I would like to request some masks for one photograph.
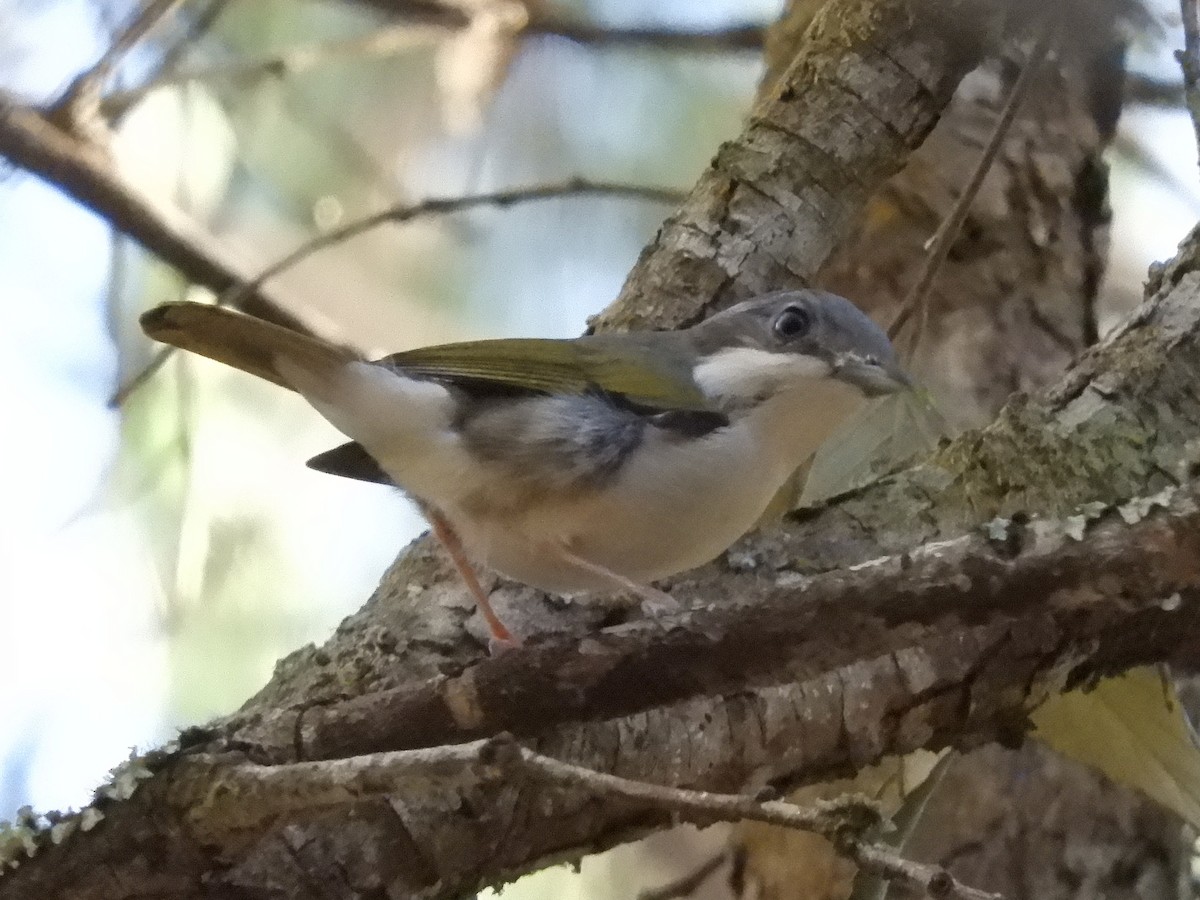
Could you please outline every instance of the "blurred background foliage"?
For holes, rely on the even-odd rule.
[[[176,728],[229,711],[266,680],[276,659],[305,641],[321,639],[366,598],[384,567],[423,526],[406,502],[384,489],[310,473],[302,462],[338,439],[299,399],[200,359],[175,357],[119,406],[109,398],[150,361],[154,350],[135,327],[141,309],[199,292],[94,217],[34,178],[6,169],[0,182],[0,390],[7,399],[0,449],[0,651],[10,683],[0,695],[0,818],[24,804],[48,808],[82,804],[103,774],[130,751],[168,739]],[[585,178],[686,190],[721,142],[737,133],[762,69],[758,52],[738,46],[683,49],[669,42],[597,39],[604,29],[652,29],[667,35],[767,24],[779,11],[779,0],[561,0],[535,8],[598,29],[586,40],[537,33],[510,40],[386,18],[374,5],[346,0],[191,0],[120,66],[108,102],[118,118],[113,154],[123,176],[144,193],[182,208],[255,272],[322,232],[399,203]],[[292,311],[323,334],[380,353],[443,340],[510,335],[571,336],[614,297],[627,270],[668,210],[660,201],[582,196],[470,210],[383,226],[313,254],[270,282]],[[1192,127],[1173,99],[1178,21],[1174,2],[1152,4],[1156,26],[1134,36],[1129,64],[1147,96],[1126,108],[1113,154],[1113,246],[1103,308],[1118,314],[1136,302],[1147,263],[1167,256],[1199,211]],[[0,84],[30,102],[45,103],[99,56],[137,5],[129,0],[0,0]],[[565,872],[540,875],[546,896],[563,896]],[[584,864],[611,872],[624,864],[609,857]]]

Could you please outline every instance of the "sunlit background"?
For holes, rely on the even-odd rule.
[[[0,185],[0,650],[9,686],[0,695],[0,819],[26,804],[43,809],[82,805],[105,772],[131,752],[167,740],[178,727],[230,711],[266,681],[276,659],[305,641],[320,641],[342,617],[361,606],[387,564],[422,527],[413,509],[388,490],[309,472],[303,461],[339,439],[296,397],[197,358],[175,358],[117,408],[111,394],[149,361],[153,349],[135,328],[139,310],[196,291],[96,218],[33,177],[5,168]],[[387,26],[364,5],[300,0],[193,2],[126,61],[115,82],[123,113],[113,147],[122,174],[139,188],[195,216],[254,273],[319,232],[400,202],[551,182],[575,176],[686,189],[723,140],[736,134],[761,72],[757,54],[585,45],[554,37],[523,38],[512,60],[487,60],[469,37]],[[305,320],[327,335],[379,352],[450,339],[512,335],[570,336],[609,301],[668,208],[647,200],[580,197],[463,212],[386,226],[310,257],[270,283]],[[1113,154],[1114,247],[1107,290],[1118,309],[1132,302],[1149,261],[1166,257],[1200,213],[1194,136],[1182,110],[1146,107],[1127,109]],[[0,84],[30,101],[47,101],[101,54],[134,4],[99,0],[0,0]],[[781,4],[768,0],[564,0],[555,7],[597,24],[692,30],[768,22]],[[1161,0],[1163,32],[1137,38],[1130,69],[1160,80],[1176,80],[1174,1]],[[322,48],[292,72],[266,71],[252,61],[301,47]],[[200,20],[208,6],[221,8],[211,23]]]

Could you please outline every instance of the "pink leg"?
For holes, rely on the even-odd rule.
[[[641,599],[644,613],[651,616],[668,614],[681,610],[681,603],[669,594],[653,587],[639,583],[579,556],[563,546],[559,551],[564,560],[574,566],[596,575],[607,581],[617,590],[627,591]]]
[[[470,562],[463,551],[460,540],[450,524],[439,514],[432,510],[426,510],[434,535],[446,550],[461,577],[472,595],[483,618],[488,626],[493,644],[501,648],[518,646],[520,642],[503,623],[492,607],[487,594],[481,586]]]

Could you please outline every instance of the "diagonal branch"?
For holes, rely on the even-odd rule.
[[[912,315],[918,317],[910,344],[910,355],[914,355],[927,325],[929,293],[940,269],[945,262],[967,218],[974,200],[1001,148],[1015,118],[1034,83],[1057,30],[1058,22],[1052,19],[1043,23],[1037,38],[1004,103],[985,148],[954,206],[928,242],[925,260],[917,278],[888,328],[888,336],[895,340]]]
[[[607,196],[669,204],[679,202],[683,196],[682,192],[666,188],[575,178],[563,182],[475,194],[441,198],[428,198],[413,204],[401,204],[364,218],[355,220],[316,236],[260,271],[256,276],[221,293],[217,298],[217,304],[246,309],[248,300],[269,280],[315,253],[389,223],[397,224],[428,216],[443,215],[483,206],[506,208],[526,203],[575,196]],[[110,405],[118,406],[154,375],[174,352],[175,348],[166,347],[157,351],[148,364],[119,387],[110,399]]]
[[[647,27],[611,27],[598,25],[556,14],[547,4],[539,4],[528,13],[527,22],[521,30],[524,35],[540,35],[560,37],[580,43],[605,46],[628,46],[691,51],[762,50],[765,27],[755,23],[741,24],[706,30],[686,31]],[[453,0],[355,0],[360,5],[374,8],[404,22],[447,30],[459,30],[469,26],[471,5]]]
[[[1176,53],[1177,58],[1183,74],[1185,104],[1188,110],[1196,136],[1198,150],[1200,150],[1200,4],[1195,0],[1180,0],[1180,8],[1184,37],[1184,48]]]
[[[465,26],[465,20],[463,26],[447,26],[421,22],[385,26],[360,36],[293,47],[271,54],[233,60],[225,63],[173,72],[134,88],[114,92],[104,97],[103,106],[110,114],[124,110],[151,91],[163,87],[193,82],[210,83],[253,83],[265,78],[280,78],[297,75],[341,60],[391,56],[441,39]],[[685,31],[648,28],[616,28],[550,18],[533,18],[520,33],[524,36],[554,36],[596,47],[643,47],[675,52],[709,53],[739,51],[752,52],[761,50],[764,30],[761,26],[749,25],[713,30]]]
[[[935,0],[923,3],[824,3],[809,25],[800,55],[759,97],[738,140],[722,146],[681,209],[668,220],[632,270],[617,301],[591,323],[594,330],[669,327],[694,322],[713,311],[757,293],[808,283],[836,246],[853,228],[869,194],[899,169],[932,128],[962,76],[998,38],[1005,19],[992,4]],[[905,34],[904,40],[880,39],[884,35]]]
[[[94,65],[75,79],[67,93],[67,97],[81,93],[93,93],[98,94],[123,60],[134,47],[160,25],[182,4],[185,0],[151,0],[144,7],[136,11],[129,22],[113,41]]]
[[[840,853],[855,859],[866,871],[956,900],[998,900],[997,896],[962,885],[942,867],[909,861],[866,835],[885,823],[877,804],[856,794],[817,802],[806,808],[785,800],[684,789],[620,777],[546,756],[517,743],[504,733],[489,740],[413,751],[396,751],[321,762],[306,762],[269,766],[248,763],[217,768],[216,785],[209,780],[215,761],[201,756],[187,762],[172,800],[207,819],[236,822],[238,828],[267,827],[276,816],[340,805],[348,796],[360,800],[405,793],[414,780],[443,777],[457,768],[471,768],[480,779],[495,783],[535,782],[548,790],[581,792],[591,798],[614,798],[674,814],[701,825],[748,820],[820,834],[835,843]],[[203,789],[192,797],[189,787]],[[200,770],[189,776],[188,768]]]
[[[0,154],[14,165],[33,173],[88,208],[180,272],[186,278],[219,294],[248,280],[252,276],[243,262],[235,259],[191,219],[172,207],[157,204],[138,194],[120,178],[111,164],[90,144],[69,134],[33,109],[21,104],[11,95],[0,90]],[[285,310],[281,302],[262,289],[248,295],[242,308],[269,320],[300,330],[306,330],[301,322]]]
[[[643,708],[679,702],[698,693],[725,694],[785,671],[816,674],[815,657],[827,668],[854,663],[884,621],[931,629],[961,611],[964,594],[991,620],[1038,619],[1042,634],[1011,638],[1003,654],[1029,678],[1048,677],[1058,658],[1053,652],[1034,664],[1018,662],[1057,635],[1062,640],[1108,642],[1114,658],[1085,670],[1092,674],[1189,653],[1190,628],[1200,617],[1200,496],[1190,488],[1134,500],[1122,507],[1024,523],[1000,520],[983,530],[933,542],[847,570],[748,586],[742,594],[754,597],[753,611],[737,605],[704,606],[681,616],[634,624],[587,640],[585,665],[577,639],[546,637],[529,647],[477,662],[459,673],[314,708],[296,718],[295,744],[277,752],[296,750],[306,759],[333,759],[369,750],[426,747],[505,732],[529,737],[572,722],[634,714]],[[1182,627],[1124,648],[1134,632],[1152,631],[1164,622],[1160,600],[1177,593],[1182,605],[1166,617]],[[967,674],[959,659],[952,672],[938,673],[932,661],[927,672],[942,691]],[[838,650],[829,646],[828,636],[841,629],[858,630],[861,639]],[[997,664],[994,651],[979,647],[967,667]],[[1144,516],[1160,506],[1166,511],[1126,526],[1132,511]],[[917,702],[900,692],[888,706]]]

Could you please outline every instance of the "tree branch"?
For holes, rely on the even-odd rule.
[[[159,205],[137,194],[119,177],[100,148],[62,130],[38,112],[19,103],[13,96],[0,90],[0,156],[39,177],[89,209],[173,267],[192,282],[219,293],[245,282],[252,276],[243,262],[236,261],[191,219],[172,207]],[[264,318],[306,332],[305,326],[266,291],[258,290],[248,295],[242,308]]]
[[[530,737],[569,723],[626,715],[696,696],[730,694],[750,683],[776,680],[779,672],[805,673],[820,682],[833,670],[888,651],[892,637],[882,623],[939,633],[939,624],[956,618],[967,595],[979,618],[1001,627],[950,629],[975,644],[960,648],[945,671],[941,647],[905,643],[913,657],[892,674],[903,677],[905,665],[920,666],[927,682],[914,692],[900,678],[885,704],[885,715],[902,715],[919,702],[921,691],[969,694],[977,671],[1007,663],[1022,684],[1052,679],[1064,646],[1096,641],[1090,664],[1078,659],[1072,667],[1073,677],[1084,680],[1142,663],[1177,657],[1193,664],[1200,660],[1189,648],[1200,625],[1200,510],[1195,492],[1170,488],[1156,496],[1137,498],[1104,512],[1092,507],[1061,519],[997,520],[986,529],[936,541],[847,570],[836,570],[808,578],[720,578],[723,593],[753,599],[753,610],[737,604],[712,605],[716,583],[700,595],[708,603],[683,615],[637,623],[578,642],[571,637],[543,637],[524,649],[477,662],[459,673],[285,715],[293,725],[287,746],[258,748],[277,759],[296,751],[304,759],[331,759],[379,749],[419,748],[505,732]],[[966,636],[1005,633],[1015,622],[1038,623],[1038,632],[1007,633],[1003,648]],[[856,630],[860,638],[833,649],[828,637],[842,629]],[[1165,616],[1160,601],[1177,593],[1181,602]],[[1166,511],[1126,526],[1125,519],[1142,516],[1161,505]],[[281,734],[281,722],[271,721],[267,731]],[[820,707],[798,701],[810,715]],[[890,751],[906,752],[915,746],[891,746]],[[1156,634],[1169,620],[1179,626]]]
[[[46,112],[46,119],[82,141],[93,141],[101,149],[107,145],[107,124],[101,114],[101,98],[105,85],[124,58],[137,44],[165,20],[182,4],[183,0],[150,0],[145,6],[135,11],[126,26],[119,32],[98,61],[90,68],[77,76],[55,104]]]
[[[910,344],[910,356],[914,354],[927,325],[929,292],[965,222],[973,201],[1003,144],[1010,128],[1040,70],[1058,27],[1058,19],[1050,18],[1042,23],[1041,30],[1000,112],[984,150],[952,209],[929,240],[925,261],[916,280],[900,306],[898,313],[888,328],[888,336],[894,340],[913,314],[917,317]]]
[[[119,115],[153,90],[191,83],[252,83],[263,78],[282,78],[304,73],[338,60],[392,55],[424,44],[441,36],[443,30],[416,25],[403,25],[381,28],[358,37],[293,47],[267,55],[236,59],[200,68],[182,69],[166,73],[136,87],[110,93],[103,99],[103,109],[110,115]]]
[[[647,625],[616,626],[596,634],[596,613],[505,584],[493,596],[517,607],[527,631],[560,632],[515,653],[530,663],[560,655],[553,672],[508,671],[531,705],[560,680],[575,680],[626,702],[637,662],[612,651],[636,645],[678,647],[680,670],[652,672],[677,700],[646,700],[625,716],[603,706],[531,727],[530,752],[629,779],[702,791],[739,792],[765,780],[782,786],[856,767],[890,750],[1020,736],[1026,705],[1052,682],[1083,678],[1159,653],[1188,661],[1200,617],[1191,474],[1200,419],[1193,375],[1200,362],[1200,279],[1195,245],[1155,276],[1156,301],[1105,346],[1085,357],[1054,391],[1016,401],[992,427],[945,447],[928,462],[745,541],[715,564],[677,580],[672,590],[693,608],[650,637]],[[377,797],[332,797],[323,810],[285,813],[263,827],[251,798],[234,796],[223,808],[251,817],[248,824],[203,816],[225,770],[310,764],[303,755],[347,743],[319,726],[336,720],[359,745],[347,755],[388,753],[415,735],[491,727],[491,702],[510,702],[477,675],[489,664],[462,630],[469,616],[453,574],[420,542],[387,574],[375,598],[321,649],[305,648],[281,662],[271,683],[234,717],[182,735],[183,748],[139,762],[132,792],[123,772],[87,813],[96,828],[30,838],[36,853],[0,881],[0,897],[98,898],[305,895],[315,882],[345,884],[347,894],[447,897],[661,827],[671,815],[628,802],[487,777],[473,763],[431,771]],[[956,79],[982,51],[1002,5],[831,2],[814,24],[806,49],[648,250],[607,323],[635,316],[635,302],[650,301],[646,321],[676,322],[733,297],[732,275],[743,265],[749,291],[814,270],[871,193],[934,122]],[[438,704],[400,730],[375,718],[369,697],[418,697],[440,684]],[[772,639],[731,654],[733,633]],[[712,646],[724,647],[726,668],[704,667]],[[1071,563],[1057,575],[1049,554],[1056,547]],[[909,590],[907,604],[867,591]],[[1041,578],[1057,578],[1058,591],[1046,598]],[[1158,491],[1174,477],[1183,485],[1169,496]],[[342,714],[356,705],[371,721]],[[832,572],[874,558],[875,565]]]
[[[715,29],[692,31],[669,30],[658,28],[611,28],[557,15],[539,8],[530,14],[521,34],[555,36],[585,44],[608,46],[627,46],[702,52],[736,49],[761,51],[765,29],[762,25],[750,23]],[[356,0],[360,5],[373,8],[409,23],[436,27],[447,30],[459,30],[471,23],[467,5],[446,0]]]
[[[83,92],[98,94],[124,58],[137,44],[157,27],[182,4],[183,0],[150,0],[144,7],[135,11],[129,22],[108,47],[94,66],[76,78],[67,93],[67,97]]]
[[[608,196],[662,203],[678,203],[684,196],[682,192],[666,188],[574,178],[563,182],[475,194],[441,198],[428,198],[413,204],[398,205],[319,234],[260,271],[256,276],[225,291],[217,297],[216,304],[245,308],[248,299],[261,289],[265,282],[319,251],[350,239],[387,223],[400,223],[427,216],[448,214],[482,206],[508,207],[525,203],[574,196]],[[158,350],[149,363],[118,388],[110,399],[110,406],[118,406],[154,375],[174,352],[175,347],[165,347]]]
[[[723,145],[681,209],[668,220],[632,270],[615,304],[591,322],[595,330],[674,326],[699,320],[712,311],[757,293],[807,283],[853,226],[869,194],[898,169],[931,129],[962,76],[977,63],[985,46],[994,46],[1009,8],[983,3],[936,0],[924,3],[826,3],[814,18],[793,64],[761,94],[738,141]]]
[[[886,821],[875,803],[861,796],[849,795],[803,807],[789,801],[684,789],[628,779],[547,757],[518,744],[508,735],[500,734],[490,740],[418,750],[388,752],[336,760],[267,766],[245,763],[230,766],[201,755],[184,762],[170,800],[200,823],[221,822],[232,829],[267,828],[278,817],[343,805],[350,798],[360,801],[405,794],[415,782],[446,778],[464,769],[486,783],[543,785],[548,790],[576,792],[595,799],[616,798],[656,811],[665,811],[702,826],[718,821],[748,820],[821,834],[868,871],[888,880],[899,880],[937,896],[969,900],[997,900],[996,896],[960,884],[945,869],[904,859],[891,849],[866,837]],[[205,840],[228,840],[228,834],[202,831]]]
[[[377,801],[345,788],[382,770],[352,760],[453,735],[499,733],[501,708],[528,733],[533,753],[620,777],[704,791],[742,791],[763,779],[783,787],[862,765],[884,753],[1020,736],[1027,707],[1045,692],[1149,659],[1168,659],[1195,671],[1200,661],[1200,485],[1193,479],[1200,456],[1200,405],[1192,379],[1200,360],[1200,238],[1194,238],[1175,262],[1154,275],[1155,299],[1104,345],[1085,356],[1055,389],[1011,405],[994,425],[945,447],[930,461],[742,543],[729,557],[674,587],[694,608],[671,621],[613,628],[575,640],[553,634],[527,647],[423,680],[417,674],[431,634],[405,615],[400,598],[428,606],[450,589],[418,554],[385,582],[379,600],[345,625],[325,650],[308,650],[282,663],[274,686],[227,721],[183,735],[184,750],[147,760],[131,799],[103,801],[89,811],[105,825],[53,844],[49,831],[31,838],[36,854],[0,881],[0,896],[128,897],[129,863],[151,852],[172,858],[156,895],[190,897],[203,872],[251,896],[264,877],[295,879],[295,891],[333,866],[371,872],[395,893],[449,896],[525,871],[544,859],[621,840],[671,820],[669,814],[624,802],[545,790],[447,759],[445,748],[399,752],[429,765],[407,780],[374,785]],[[268,784],[269,802],[248,783],[332,770],[344,775],[294,791]],[[559,682],[596,692],[594,707],[558,712]],[[439,704],[401,708],[377,701],[424,694]],[[654,654],[649,674],[629,648]],[[844,568],[807,577],[803,571],[840,565]],[[1036,459],[1030,470],[1000,460]],[[998,473],[1004,491],[991,495],[992,473]],[[1010,510],[980,529],[970,523]],[[407,692],[388,685],[393,678],[408,679]],[[1153,459],[1128,449],[1154,445]],[[1044,510],[1036,519],[1010,513]],[[407,586],[428,586],[415,598]]]
[[[338,60],[393,55],[443,37],[466,26],[465,18],[460,25],[438,25],[422,22],[385,26],[358,37],[292,47],[272,54],[232,60],[227,63],[178,71],[134,88],[113,92],[103,99],[103,108],[110,114],[122,112],[149,92],[161,87],[196,82],[209,83],[252,82],[265,78],[281,78],[306,72]],[[551,18],[534,18],[520,33],[526,36],[554,36],[597,47],[644,47],[675,52],[707,53],[762,50],[763,26],[747,25],[715,30],[684,31],[647,28],[620,29]]]
[[[1185,45],[1176,55],[1183,73],[1185,103],[1192,121],[1196,137],[1198,151],[1200,151],[1200,4],[1195,0],[1180,0],[1180,7]]]

